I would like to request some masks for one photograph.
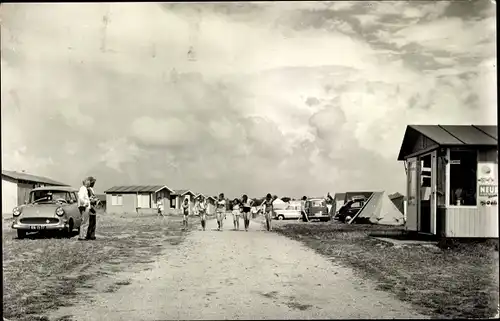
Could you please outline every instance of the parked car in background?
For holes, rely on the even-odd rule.
[[[290,201],[288,205],[283,209],[277,209],[273,211],[273,216],[274,218],[279,220],[290,219],[297,219],[301,217],[301,202],[299,201]]]
[[[366,201],[367,200],[363,197],[359,197],[361,198],[354,198],[350,200],[341,207],[337,213],[334,218],[337,219],[342,222],[346,222],[346,220],[349,216],[351,218],[359,212],[363,207]]]
[[[29,198],[24,205],[14,208],[13,213],[14,220],[12,224],[12,228],[17,230],[17,234],[20,239],[24,238],[29,231],[43,231],[47,230],[64,232],[69,237],[75,228],[79,230],[81,223],[81,217],[77,205],[77,191],[70,187],[62,186],[51,186],[49,187],[42,187],[36,188],[30,191]]]
[[[326,202],[327,201],[323,198],[311,198],[306,201],[305,206],[305,210],[310,220],[314,219],[318,219],[321,221],[329,221],[331,218]]]

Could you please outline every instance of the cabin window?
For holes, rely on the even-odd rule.
[[[463,150],[451,150],[449,163],[450,165],[450,188],[449,205],[454,206],[476,206],[477,204],[476,198],[477,180],[477,151]]]
[[[170,199],[170,206],[171,208],[175,208],[176,202],[176,197],[174,196],[173,195]]]
[[[122,206],[123,204],[123,196],[120,194],[113,194],[111,197],[111,205],[116,206]]]

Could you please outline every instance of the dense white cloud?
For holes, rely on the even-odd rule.
[[[101,154],[99,161],[103,162],[106,166],[117,171],[121,171],[121,164],[129,162],[137,161],[140,156],[141,152],[139,148],[133,143],[124,138],[119,138],[117,139],[109,140],[98,144]]]
[[[165,119],[148,117],[141,117],[133,121],[132,126],[132,135],[142,143],[146,145],[172,146],[185,145],[192,145],[196,143],[196,124],[193,123],[192,119],[187,118],[183,119],[175,118],[169,118]]]
[[[92,4],[2,4],[2,146],[3,168],[22,169],[78,185],[83,176],[91,174],[98,177],[98,190],[121,184],[166,184],[172,188],[186,188],[210,194],[221,192],[234,196],[241,194],[315,195],[350,189],[382,189],[404,192],[404,169],[396,160],[405,126],[411,123],[494,123],[496,119],[496,76],[494,8],[479,8],[474,4],[460,11],[447,2],[392,3],[333,2],[275,3],[140,4],[136,3]]]

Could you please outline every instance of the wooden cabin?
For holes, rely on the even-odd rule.
[[[406,230],[443,237],[464,238],[498,238],[498,157],[497,126],[453,125],[409,125],[406,129],[398,159],[405,162],[407,181],[407,209]]]

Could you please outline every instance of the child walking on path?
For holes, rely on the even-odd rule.
[[[189,206],[189,201],[187,197],[185,197],[182,205],[183,217],[183,229],[187,229],[188,228],[188,224]]]
[[[200,197],[197,204],[197,211],[200,218],[201,224],[203,231],[205,231],[206,225],[206,212],[207,208],[206,199],[202,196],[200,196]]]
[[[158,212],[158,216],[162,216],[162,217],[164,216],[163,212],[164,214],[164,207],[162,198],[158,197],[157,200],[157,206]]]
[[[225,217],[226,206],[226,202],[224,197],[224,193],[221,193],[217,201],[216,215],[218,226],[218,231],[222,231],[223,229],[223,224]]]
[[[241,203],[240,207],[243,214],[244,224],[245,231],[248,231],[250,219],[251,212],[251,208],[252,202],[249,200],[247,195],[246,194],[242,196]]]
[[[235,230],[239,230],[239,225],[240,213],[241,215],[239,201],[237,198],[232,201],[232,211],[234,228]]]

